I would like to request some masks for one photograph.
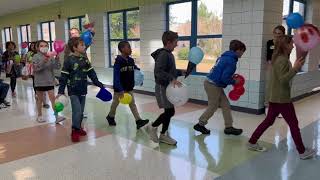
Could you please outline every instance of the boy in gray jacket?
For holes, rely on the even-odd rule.
[[[174,116],[175,112],[174,105],[169,102],[166,95],[166,89],[169,84],[172,83],[176,86],[181,87],[181,82],[177,81],[177,77],[182,75],[182,71],[176,69],[175,58],[172,52],[177,45],[178,39],[178,33],[170,31],[163,32],[162,40],[165,48],[161,48],[152,53],[151,55],[155,60],[154,74],[156,86],[155,84],[155,92],[157,101],[159,108],[164,108],[164,112],[158,117],[156,121],[149,125],[147,129],[151,140],[157,143],[159,142],[165,143],[171,145],[176,145],[177,141],[170,137],[167,131],[170,123],[171,118]],[[159,138],[157,132],[157,127],[161,125],[162,123],[162,130]]]

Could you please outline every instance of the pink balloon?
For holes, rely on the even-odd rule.
[[[60,40],[55,40],[53,46],[54,44],[54,48],[55,52],[59,54],[60,53],[64,51],[65,44],[64,41]]]
[[[320,33],[317,27],[311,24],[305,24],[295,32],[293,39],[296,46],[300,47],[301,50],[306,52],[316,47],[320,42]]]

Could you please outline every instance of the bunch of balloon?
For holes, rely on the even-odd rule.
[[[245,89],[244,87],[245,81],[244,77],[238,74],[235,74],[233,78],[238,81],[238,83],[234,85],[233,86],[233,90],[229,92],[229,97],[232,101],[236,101],[239,100],[240,97],[245,93]]]

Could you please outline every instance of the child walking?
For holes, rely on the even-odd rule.
[[[85,52],[85,46],[83,41],[78,37],[72,37],[68,42],[68,46],[72,53],[65,59],[63,67],[61,73],[60,84],[58,94],[56,98],[64,94],[65,89],[66,85],[68,90],[68,95],[70,96],[72,112],[72,127],[71,140],[74,142],[80,142],[80,136],[86,136],[86,132],[81,126],[83,118],[83,113],[85,106],[88,82],[87,80],[87,76],[91,79],[94,84],[95,85],[101,88],[104,88],[103,84],[98,80],[96,73],[90,63],[87,57],[83,55]]]
[[[166,89],[171,82],[175,86],[181,87],[182,86],[181,82],[177,81],[177,77],[182,75],[182,71],[176,69],[175,58],[172,52],[177,45],[178,39],[178,33],[170,31],[165,31],[162,36],[162,40],[164,47],[157,50],[150,55],[155,59],[154,75],[155,79],[156,86],[155,84],[155,92],[157,101],[159,108],[164,109],[164,111],[153,123],[149,125],[147,129],[151,140],[156,143],[160,142],[165,143],[171,145],[176,145],[177,141],[171,137],[167,131],[170,123],[171,118],[175,115],[175,110],[174,105],[169,102],[166,95]],[[158,138],[157,129],[162,123],[162,130]]]
[[[272,56],[272,69],[269,87],[269,107],[266,119],[259,125],[252,135],[249,141],[248,146],[248,150],[260,151],[262,152],[266,150],[266,148],[261,146],[257,143],[258,140],[265,131],[271,126],[272,126],[275,120],[280,113],[282,114],[284,119],[289,126],[293,140],[294,140],[296,147],[301,159],[307,159],[313,157],[317,152],[313,149],[305,148],[304,144],[303,144],[294,107],[292,102],[290,93],[291,89],[291,81],[293,78],[303,65],[305,61],[304,58],[306,57],[301,57],[296,60],[293,67],[289,59],[290,54],[293,48],[293,42],[292,37],[286,35],[282,35],[276,42],[274,52]]]
[[[47,42],[43,40],[39,40],[36,45],[37,50],[38,50],[37,54],[34,55],[32,59],[33,64],[34,80],[34,88],[36,92],[36,97],[38,115],[37,120],[39,123],[46,122],[46,121],[42,116],[42,107],[44,94],[47,92],[52,106],[53,111],[55,111],[54,109],[55,99],[54,90],[55,78],[54,73],[54,69],[59,69],[61,66],[58,55],[55,59],[51,57],[47,57],[47,53],[49,49],[49,47],[48,42]],[[58,123],[65,120],[65,118],[63,117],[58,116],[58,112],[55,112],[56,123]]]
[[[225,88],[229,85],[234,85],[238,83],[238,81],[232,78],[236,70],[236,65],[238,61],[246,50],[245,44],[238,40],[231,40],[229,47],[229,51],[224,52],[218,60],[214,66],[204,82],[204,88],[208,97],[208,106],[205,112],[200,116],[199,121],[194,127],[195,131],[199,131],[203,134],[210,134],[210,130],[205,127],[209,120],[214,114],[219,107],[221,107],[225,124],[224,133],[228,135],[238,135],[242,134],[242,129],[238,129],[233,127],[233,120],[231,112],[229,100],[228,99],[224,92],[224,88]]]
[[[132,96],[132,100],[129,106],[134,116],[136,123],[137,129],[139,129],[145,125],[150,121],[148,120],[142,120],[138,112],[137,107],[135,103],[134,97],[133,90],[135,84],[134,79],[134,69],[140,70],[136,65],[134,61],[130,56],[132,52],[129,42],[125,41],[121,41],[118,45],[118,49],[122,53],[116,57],[114,67],[114,77],[113,81],[114,93],[113,100],[109,114],[106,118],[110,126],[116,126],[115,117],[117,108],[119,104],[119,98],[123,97],[124,93],[128,93]]]

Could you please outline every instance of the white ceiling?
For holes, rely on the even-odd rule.
[[[1,16],[12,13],[18,12],[22,10],[29,9],[35,7],[52,3],[59,1],[62,1],[60,0],[0,0],[0,16]]]

